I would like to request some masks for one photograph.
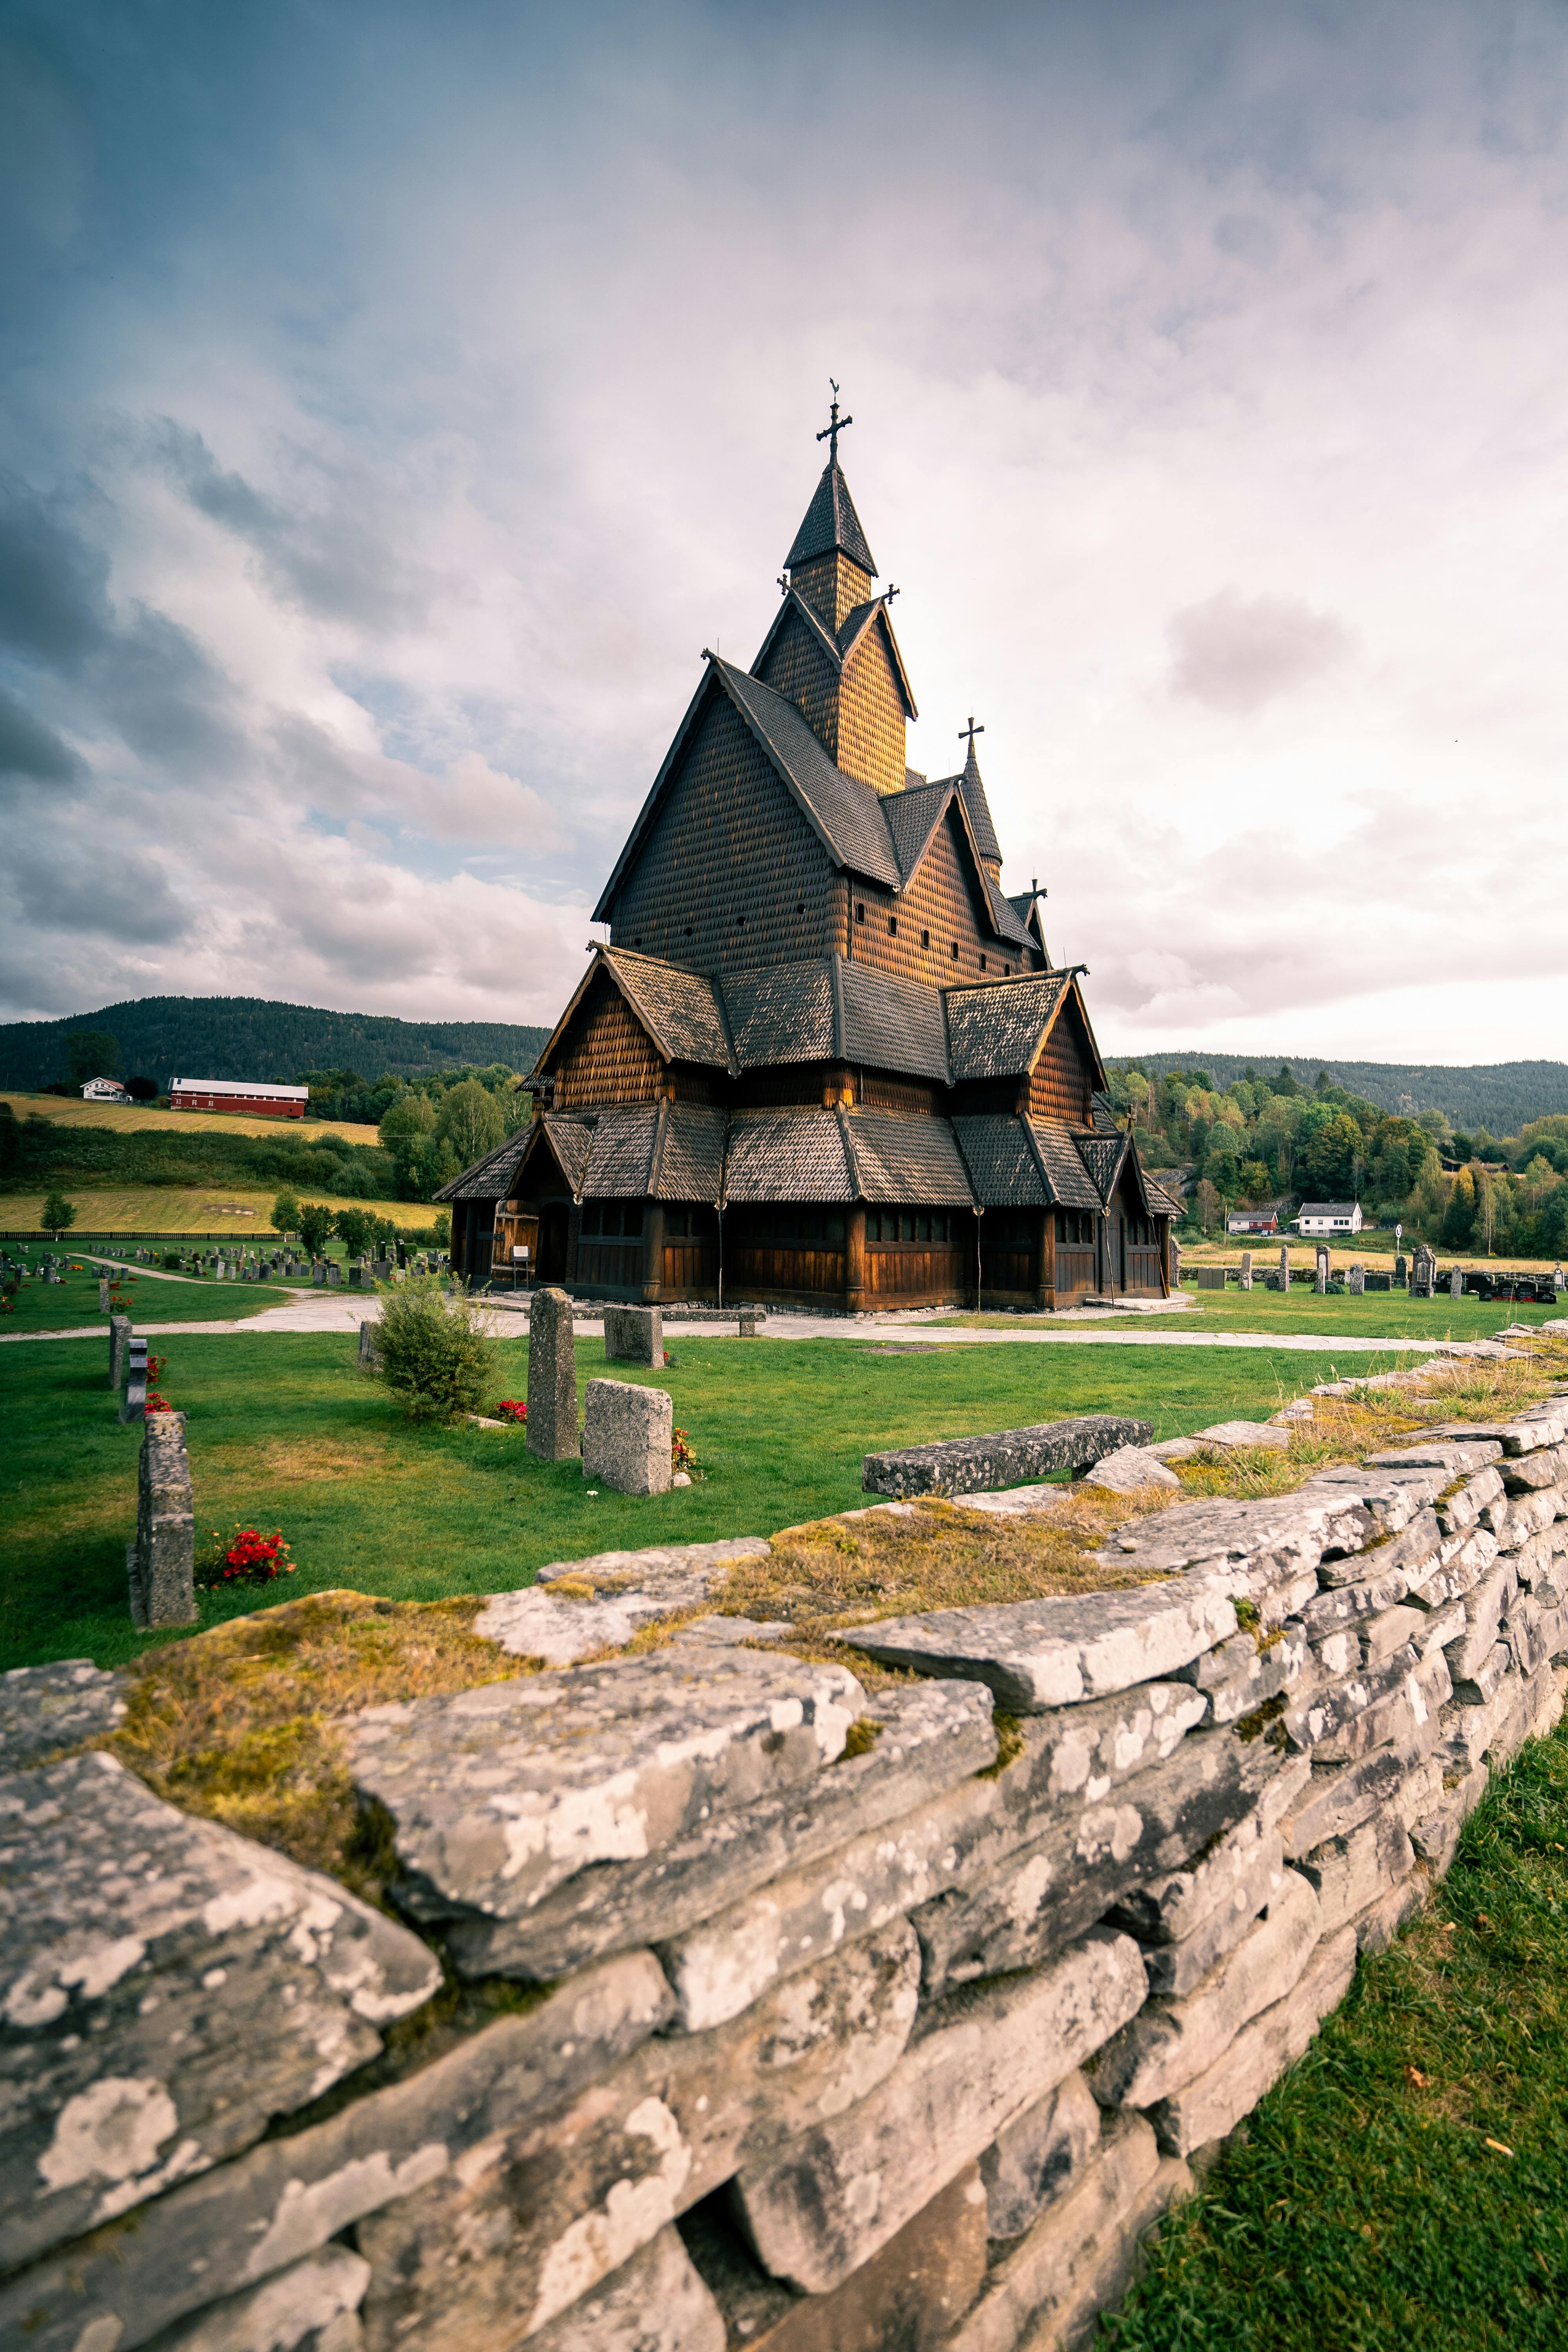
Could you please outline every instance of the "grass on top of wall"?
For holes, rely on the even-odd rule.
[[[1351,1993],[1297,2066],[1241,2126],[1194,2199],[1167,2220],[1151,2244],[1148,2274],[1118,2312],[1101,2318],[1097,2343],[1116,2352],[1559,2352],[1568,2338],[1568,1727],[1526,1748],[1468,1821],[1455,1864],[1426,1915],[1385,1954],[1362,1961]]]

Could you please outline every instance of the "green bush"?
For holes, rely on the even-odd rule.
[[[351,1258],[363,1258],[378,1232],[381,1222],[374,1213],[361,1209],[346,1209],[338,1211],[335,1220],[335,1229],[343,1242]]]
[[[448,1286],[443,1276],[411,1276],[384,1294],[382,1316],[377,1330],[378,1376],[402,1398],[411,1419],[449,1422],[464,1412],[479,1412],[498,1383],[499,1367],[495,1348],[480,1326],[476,1301],[462,1286]]]
[[[299,1205],[295,1229],[306,1254],[313,1260],[321,1255],[334,1223],[334,1213],[328,1204],[306,1202]]]
[[[299,1198],[291,1187],[285,1186],[277,1193],[272,1209],[272,1222],[275,1231],[280,1235],[285,1236],[297,1231],[300,1210]]]

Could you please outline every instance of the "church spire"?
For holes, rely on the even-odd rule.
[[[832,395],[828,425],[816,434],[816,440],[829,440],[829,459],[784,563],[791,572],[829,556],[843,555],[865,575],[868,588],[878,571],[858,516],[837,457],[838,436],[854,423],[852,416],[840,416],[837,382],[829,378]]]

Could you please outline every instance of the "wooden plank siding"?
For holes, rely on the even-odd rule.
[[[1063,1120],[1087,1127],[1090,1123],[1093,1069],[1089,1045],[1076,1005],[1069,995],[1044,1045],[1030,1078],[1029,1112],[1035,1118]]]
[[[599,966],[562,1043],[556,1065],[555,1108],[564,1109],[618,1102],[656,1101],[665,1089],[665,1065],[648,1035],[605,967]]]
[[[867,1243],[865,1254],[867,1288],[874,1298],[902,1301],[943,1301],[963,1297],[966,1274],[973,1288],[973,1256],[957,1246]]]
[[[879,971],[936,987],[1006,976],[1031,968],[1031,958],[1011,944],[1004,945],[993,937],[979,869],[970,852],[956,810],[951,807],[907,888],[900,895],[858,878],[854,882],[847,951],[854,960]]]

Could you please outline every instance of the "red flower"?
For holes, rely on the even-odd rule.
[[[526,1423],[528,1416],[527,1402],[514,1399],[501,1401],[497,1408],[497,1417],[521,1424]]]

